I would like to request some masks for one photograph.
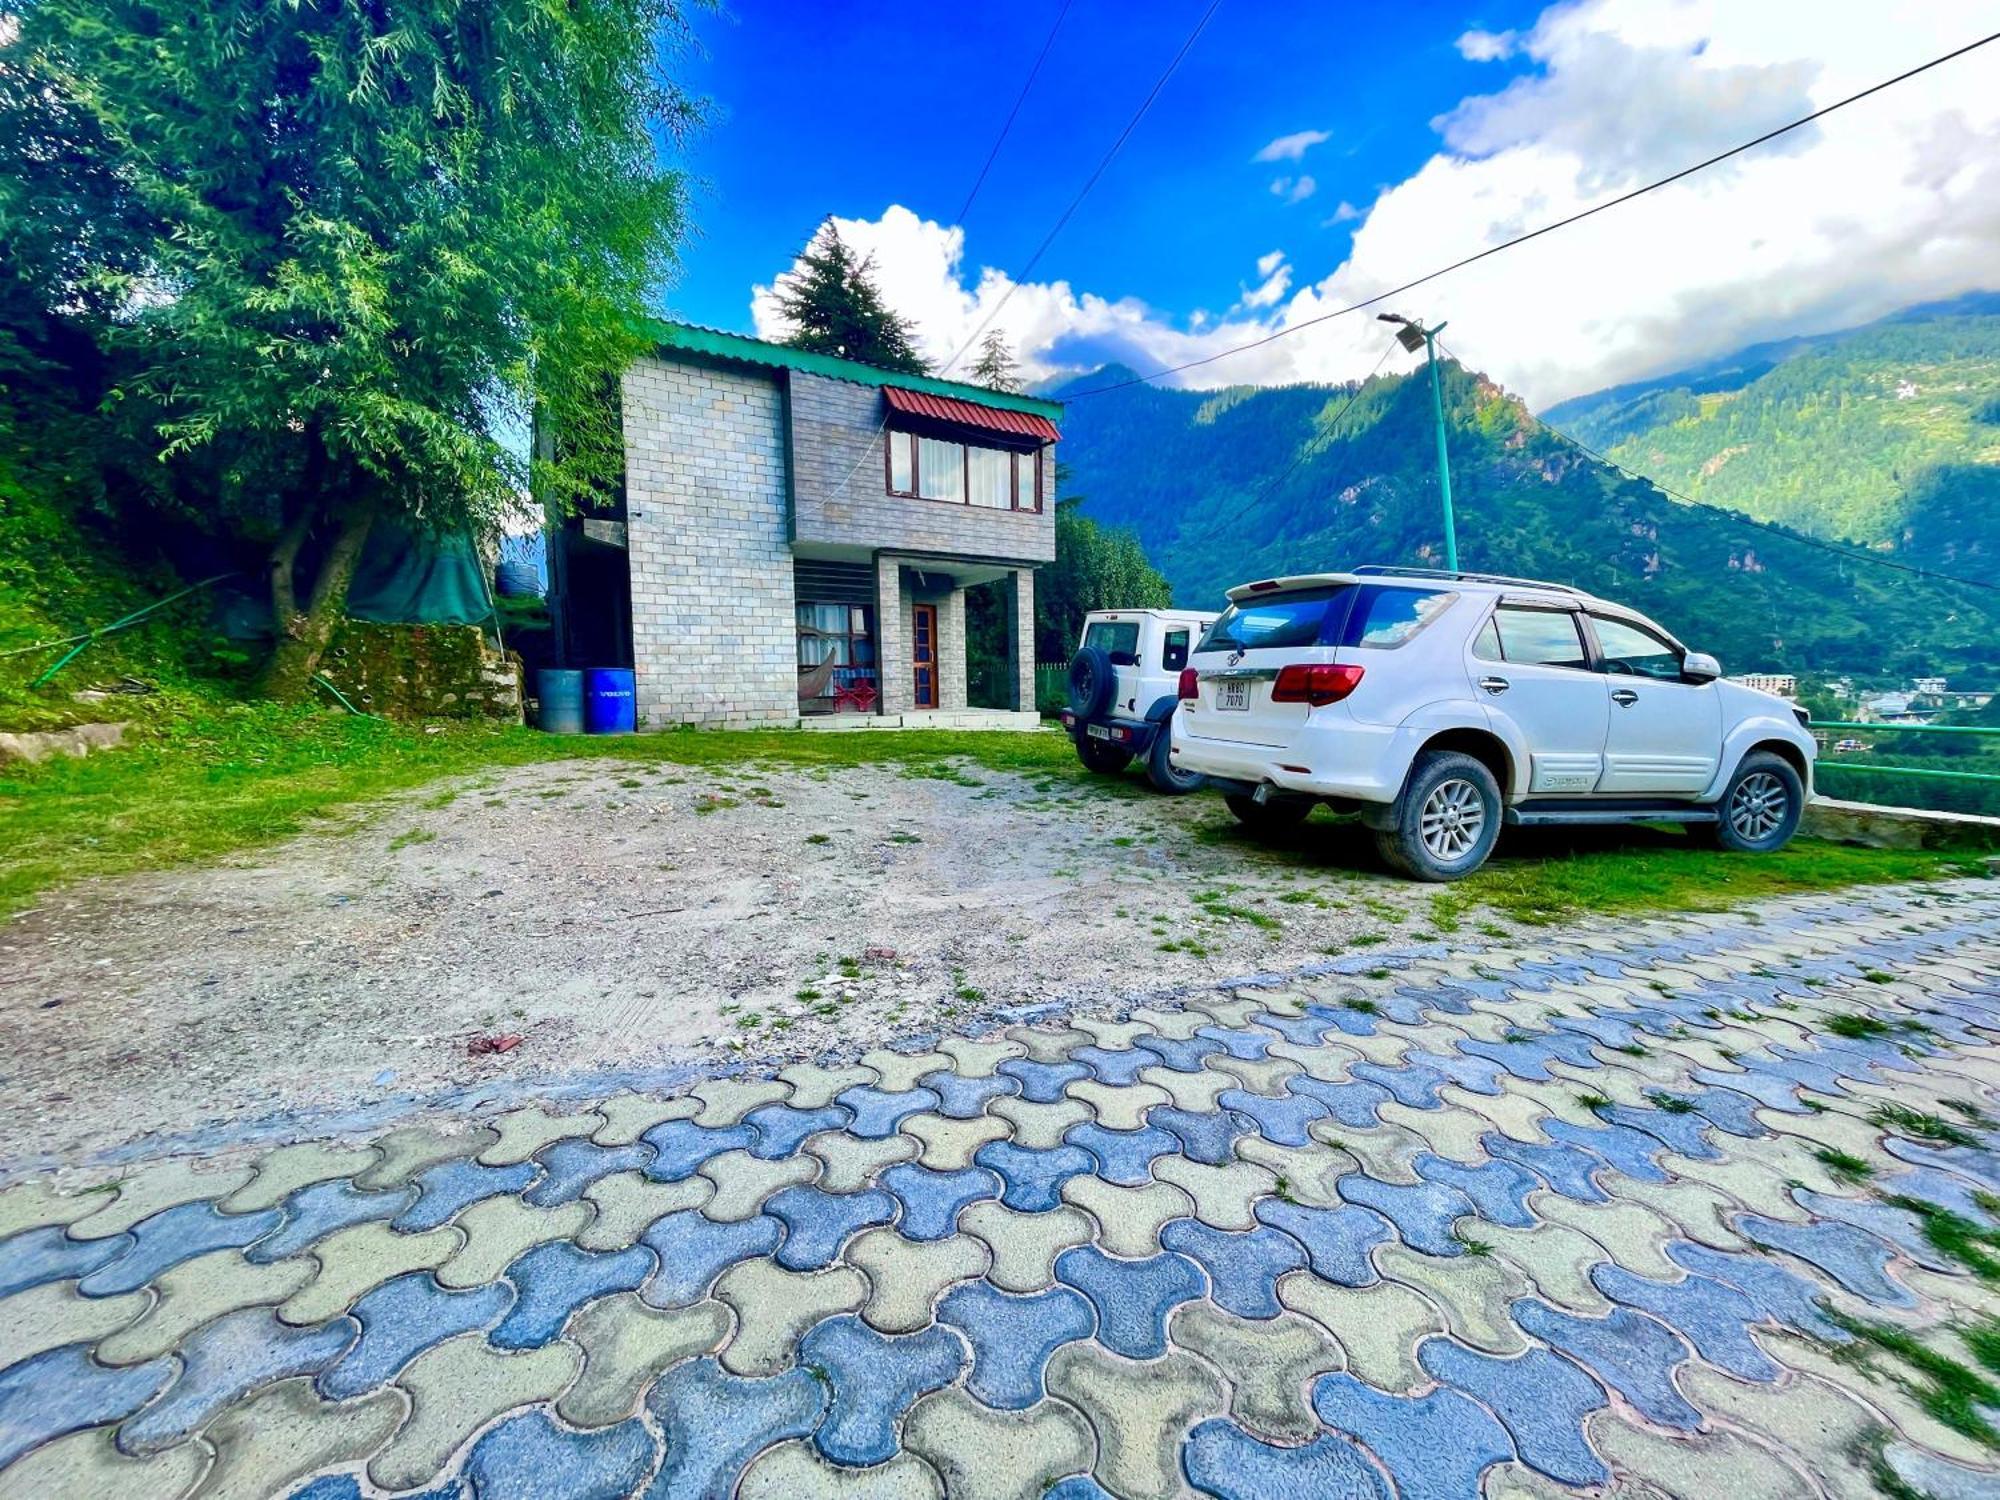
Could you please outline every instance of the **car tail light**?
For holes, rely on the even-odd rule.
[[[1281,668],[1271,692],[1271,701],[1275,703],[1303,703],[1313,706],[1323,706],[1339,702],[1351,694],[1362,679],[1365,670],[1359,665],[1331,664],[1293,664]]]
[[[1182,669],[1179,675],[1177,696],[1181,700],[1191,700],[1198,697],[1199,689],[1199,677],[1196,669],[1189,667]]]

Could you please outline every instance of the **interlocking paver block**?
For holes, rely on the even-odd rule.
[[[653,1250],[643,1245],[612,1252],[589,1252],[562,1241],[536,1246],[508,1266],[505,1277],[516,1287],[517,1298],[509,1314],[488,1337],[497,1349],[521,1349],[541,1347],[557,1336],[574,1310],[596,1299],[637,1289],[656,1269],[657,1260]]]
[[[800,1337],[821,1321],[836,1314],[858,1310],[867,1299],[869,1288],[863,1273],[844,1265],[823,1272],[804,1274],[789,1272],[768,1260],[751,1260],[732,1267],[717,1280],[713,1294],[736,1312],[737,1328],[719,1357],[722,1368],[733,1375],[770,1375],[790,1365]]]
[[[649,1129],[641,1138],[642,1143],[653,1148],[656,1156],[645,1167],[646,1176],[657,1181],[672,1182],[689,1178],[711,1159],[731,1150],[744,1151],[755,1141],[756,1132],[748,1126],[740,1124],[710,1129],[688,1119],[671,1119]]]
[[[938,1051],[905,1052],[886,1048],[873,1050],[862,1055],[858,1060],[861,1065],[872,1069],[877,1076],[877,1087],[889,1092],[900,1092],[915,1088],[921,1076],[951,1067],[951,1058]]]
[[[1732,1431],[1713,1431],[1694,1438],[1669,1439],[1605,1413],[1591,1419],[1588,1429],[1592,1442],[1603,1455],[1650,1492],[1677,1495],[1714,1494],[1718,1476],[1727,1475],[1731,1492],[1772,1500],[1815,1500],[1820,1490],[1780,1458]]]
[[[81,1343],[60,1347],[0,1369],[0,1470],[39,1444],[91,1426],[120,1421],[155,1397],[175,1374],[176,1362],[165,1357],[140,1365],[115,1369],[94,1363]]]
[[[979,1039],[965,1038],[946,1038],[939,1043],[937,1050],[951,1058],[953,1071],[964,1077],[992,1076],[999,1063],[1008,1059],[1027,1055],[1023,1043],[1005,1038],[988,1037]]]
[[[1494,1354],[1517,1354],[1526,1344],[1505,1311],[1511,1301],[1532,1292],[1532,1283],[1517,1269],[1494,1255],[1469,1255],[1447,1261],[1413,1252],[1400,1245],[1387,1245],[1375,1254],[1375,1263],[1383,1278],[1409,1286],[1430,1298],[1444,1313],[1447,1326],[1460,1341]]]
[[[1373,1210],[1389,1220],[1405,1244],[1428,1255],[1447,1258],[1463,1254],[1463,1247],[1453,1232],[1458,1219],[1476,1213],[1470,1200],[1458,1189],[1439,1183],[1423,1182],[1410,1186],[1380,1182],[1360,1172],[1340,1178],[1336,1185],[1343,1198]]]
[[[396,1230],[414,1233],[445,1225],[464,1208],[482,1199],[520,1192],[536,1180],[540,1169],[530,1161],[495,1167],[487,1166],[471,1158],[455,1158],[427,1168],[411,1178],[419,1190],[417,1200],[390,1220]]]
[[[842,1128],[849,1117],[846,1110],[834,1104],[810,1110],[794,1108],[784,1104],[768,1104],[751,1111],[742,1123],[753,1132],[751,1153],[766,1160],[776,1160],[793,1155],[808,1137],[817,1133]]]
[[[110,1296],[137,1290],[170,1268],[217,1249],[239,1249],[275,1229],[281,1217],[277,1210],[266,1210],[244,1215],[225,1215],[204,1201],[170,1207],[143,1220],[130,1231],[135,1241],[129,1250],[107,1264],[81,1275],[77,1289],[87,1296]]]
[[[1280,1276],[1308,1265],[1306,1252],[1294,1238],[1264,1224],[1248,1232],[1219,1230],[1193,1219],[1183,1218],[1167,1223],[1159,1234],[1163,1248],[1184,1255],[1200,1264],[1208,1277],[1211,1297],[1220,1308],[1244,1318],[1273,1318],[1281,1311],[1274,1289]]]
[[[921,1142],[922,1149],[917,1159],[924,1166],[937,1171],[960,1171],[971,1166],[977,1151],[988,1142],[1006,1138],[1010,1131],[1009,1122],[982,1114],[975,1118],[955,1118],[947,1114],[922,1114],[910,1117],[903,1122],[902,1133]]]
[[[660,1269],[639,1293],[650,1306],[665,1308],[686,1305],[702,1300],[718,1276],[731,1265],[773,1252],[783,1235],[783,1225],[766,1215],[727,1223],[713,1221],[693,1209],[672,1212],[650,1226],[641,1242],[657,1254]]]
[[[759,1107],[787,1099],[793,1093],[790,1084],[774,1079],[737,1079],[723,1078],[706,1080],[694,1086],[689,1092],[702,1106],[699,1113],[692,1117],[699,1126],[712,1129],[737,1125]]]
[[[466,1492],[483,1500],[540,1500],[551,1495],[581,1500],[606,1500],[637,1493],[656,1461],[657,1440],[637,1418],[592,1432],[570,1432],[557,1425],[544,1411],[533,1410],[505,1420],[481,1436],[469,1452],[461,1468]]]
[[[970,1120],[984,1117],[989,1104],[998,1099],[1011,1097],[1018,1093],[1019,1082],[1011,1078],[990,1075],[969,1077],[955,1073],[939,1071],[925,1075],[921,1085],[939,1097],[938,1114],[951,1119]]]
[[[209,1452],[203,1444],[193,1442],[140,1460],[118,1452],[111,1427],[93,1427],[42,1444],[0,1471],[0,1500],[65,1500],[69,1497],[179,1496],[187,1494],[209,1464]]]
[[[410,1411],[406,1395],[389,1389],[362,1400],[332,1404],[316,1396],[308,1379],[290,1379],[268,1387],[218,1415],[203,1432],[203,1440],[215,1449],[215,1462],[204,1476],[199,1493],[202,1500],[262,1500],[288,1492],[295,1482],[322,1469],[362,1459],[380,1447]]]
[[[771,1195],[764,1203],[764,1212],[786,1224],[786,1235],[775,1255],[778,1264],[792,1271],[821,1270],[836,1259],[845,1241],[865,1228],[890,1222],[897,1215],[898,1201],[888,1193],[876,1188],[848,1194],[831,1194],[809,1186],[791,1186]]]
[[[355,1304],[352,1315],[362,1328],[358,1339],[337,1362],[321,1374],[314,1388],[329,1400],[348,1400],[388,1384],[414,1357],[454,1336],[489,1328],[504,1315],[516,1296],[512,1285],[501,1280],[463,1291],[446,1290],[429,1273],[417,1272],[397,1278],[372,1291]]]
[[[1823,1313],[1819,1303],[1825,1294],[1820,1286],[1760,1255],[1727,1253],[1684,1242],[1673,1242],[1666,1247],[1668,1257],[1679,1268],[1717,1280],[1744,1293],[1764,1317],[1801,1330],[1828,1343],[1843,1343],[1852,1337]]]
[[[537,1207],[550,1207],[579,1199],[594,1182],[615,1172],[644,1169],[655,1153],[645,1145],[604,1146],[582,1138],[565,1138],[547,1147],[534,1158],[543,1169],[543,1176],[523,1192],[523,1200]]]
[[[1228,1073],[1205,1071],[1176,1071],[1164,1065],[1145,1069],[1138,1077],[1139,1082],[1160,1089],[1168,1095],[1170,1106],[1197,1113],[1210,1112],[1217,1110],[1220,1095],[1240,1086],[1240,1081]]]
[[[1089,1468],[1094,1450],[1091,1430],[1075,1408],[1050,1399],[1022,1412],[994,1411],[959,1390],[944,1390],[917,1401],[904,1421],[904,1446],[928,1461],[943,1479],[948,1495],[966,1500],[1037,1500],[1049,1493],[1051,1480]]]
[[[1056,1261],[1056,1276],[1088,1297],[1098,1317],[1098,1343],[1118,1353],[1135,1360],[1155,1359],[1165,1352],[1165,1323],[1174,1306],[1203,1295],[1207,1288],[1203,1274],[1190,1259],[1166,1252],[1140,1261],[1111,1257],[1092,1244],[1064,1252]]]
[[[810,1182],[819,1170],[810,1156],[800,1155],[781,1161],[764,1161],[743,1150],[731,1150],[709,1160],[700,1168],[700,1175],[713,1184],[715,1191],[701,1210],[708,1217],[722,1221],[738,1221],[763,1213],[764,1204],[782,1189]]]
[[[1621,1306],[1602,1319],[1577,1318],[1529,1298],[1513,1305],[1511,1312],[1520,1327],[1570,1356],[1619,1393],[1647,1419],[1664,1426],[1691,1431],[1701,1426],[1700,1414],[1686,1402],[1674,1385],[1672,1372],[1694,1352],[1676,1333]]]
[[[586,1204],[571,1203],[555,1209],[535,1209],[512,1198],[502,1197],[482,1201],[463,1211],[453,1226],[466,1235],[466,1244],[434,1273],[441,1284],[448,1287],[470,1287],[495,1280],[523,1251],[546,1241],[573,1238],[589,1221],[592,1212]]]
[[[600,1145],[615,1146],[633,1144],[653,1127],[667,1120],[691,1118],[702,1108],[701,1102],[690,1097],[662,1098],[624,1091],[599,1102],[595,1109],[605,1122],[591,1137]]]
[[[983,1147],[975,1156],[976,1163],[999,1174],[1004,1184],[1001,1200],[1007,1207],[1025,1212],[1044,1212],[1059,1205],[1062,1186],[1068,1179],[1091,1172],[1095,1162],[1081,1147],[1063,1146],[1050,1149],[1028,1149],[1005,1140]]]
[[[656,1183],[635,1172],[620,1172],[593,1183],[584,1198],[594,1209],[594,1217],[577,1236],[577,1244],[588,1250],[616,1250],[635,1243],[656,1221],[681,1210],[701,1208],[713,1193],[713,1183],[698,1177],[675,1183]]]
[[[1749,1214],[1736,1220],[1736,1227],[1755,1244],[1779,1248],[1831,1276],[1842,1288],[1879,1306],[1914,1307],[1917,1299],[1886,1272],[1893,1253],[1890,1247],[1866,1232],[1841,1223],[1822,1222],[1801,1226]]]
[[[779,1071],[776,1077],[790,1086],[790,1092],[785,1101],[796,1109],[813,1110],[832,1104],[838,1094],[848,1088],[872,1082],[876,1076],[873,1070],[859,1065],[832,1067],[810,1064],[794,1064]]]
[[[1239,1161],[1223,1167],[1210,1167],[1178,1157],[1162,1157],[1152,1165],[1155,1178],[1181,1188],[1194,1200],[1195,1216],[1216,1228],[1246,1230],[1255,1227],[1254,1206],[1257,1200],[1276,1192],[1276,1175],[1261,1166]]]
[[[1094,1227],[1092,1220],[1076,1208],[1064,1207],[1045,1213],[1029,1213],[1011,1210],[996,1202],[982,1201],[969,1206],[960,1216],[959,1230],[986,1243],[993,1258],[987,1278],[1003,1290],[1022,1293],[1040,1290],[1053,1282],[1055,1259],[1067,1248],[1090,1241]]]
[[[871,1294],[861,1313],[870,1325],[887,1333],[912,1332],[931,1323],[933,1302],[950,1286],[981,1274],[988,1266],[989,1254],[982,1242],[966,1234],[935,1241],[912,1241],[893,1229],[878,1229],[859,1236],[847,1246],[844,1259],[867,1275]]]
[[[231,1195],[246,1184],[254,1174],[248,1163],[211,1169],[198,1162],[176,1159],[143,1167],[118,1180],[115,1193],[100,1200],[98,1209],[71,1222],[67,1231],[72,1239],[93,1240],[121,1234],[160,1212],[183,1204],[217,1200]]]
[[[1115,1255],[1134,1259],[1154,1255],[1160,1248],[1160,1229],[1167,1222],[1190,1215],[1194,1206],[1188,1194],[1165,1183],[1151,1182],[1140,1188],[1118,1186],[1093,1176],[1079,1176],[1064,1183],[1064,1198],[1096,1219],[1099,1246]]]
[[[938,1304],[938,1321],[960,1329],[971,1349],[973,1362],[965,1388],[983,1404],[998,1409],[1026,1410],[1045,1396],[1044,1370],[1048,1357],[1063,1344],[1088,1338],[1097,1324],[1091,1304],[1080,1294],[1064,1286],[1026,1296],[1003,1294],[984,1282],[956,1288]]]
[[[1082,1100],[1066,1098],[1057,1103],[1035,1104],[1012,1098],[1000,1098],[988,1105],[988,1114],[1008,1122],[1014,1144],[1027,1149],[1046,1150],[1061,1148],[1066,1133],[1093,1118],[1089,1108]]]
[[[1753,1301],[1743,1293],[1720,1282],[1692,1275],[1670,1283],[1637,1276],[1618,1265],[1599,1266],[1592,1275],[1598,1288],[1618,1303],[1649,1313],[1685,1338],[1704,1359],[1739,1378],[1752,1381],[1771,1381],[1780,1371],[1749,1336],[1748,1326],[1760,1320],[1761,1312]]]
[[[1531,1228],[1538,1221],[1525,1202],[1529,1194],[1541,1187],[1537,1178],[1515,1163],[1488,1160],[1473,1166],[1426,1153],[1415,1158],[1412,1164],[1421,1178],[1460,1191],[1481,1217],[1493,1223],[1516,1228]]]
[[[661,1311],[649,1307],[631,1293],[619,1293],[587,1305],[570,1321],[567,1337],[584,1351],[583,1371],[557,1404],[556,1411],[567,1423],[586,1428],[600,1427],[633,1415],[644,1392],[658,1374],[682,1362],[715,1352],[729,1330],[729,1315],[720,1303],[706,1300],[684,1309]]]
[[[806,1151],[823,1164],[817,1184],[829,1193],[858,1191],[872,1185],[883,1169],[897,1162],[915,1158],[920,1148],[916,1139],[898,1134],[877,1138],[862,1138],[842,1132],[824,1134],[810,1138]]]
[[[443,1228],[413,1235],[398,1233],[377,1220],[338,1231],[315,1244],[312,1255],[319,1269],[310,1281],[277,1309],[280,1318],[295,1325],[315,1324],[343,1312],[360,1296],[401,1273],[438,1267],[458,1250],[464,1237],[455,1229]]]
[[[411,1489],[433,1480],[462,1442],[485,1423],[507,1411],[532,1402],[554,1400],[566,1390],[581,1368],[582,1355],[576,1346],[562,1341],[522,1352],[501,1352],[475,1333],[452,1338],[420,1355],[400,1374],[395,1385],[411,1399],[410,1417],[366,1466],[370,1482],[387,1489]]]
[[[1345,1373],[1324,1376],[1314,1386],[1313,1401],[1321,1421],[1334,1430],[1356,1436],[1394,1477],[1400,1500],[1457,1500],[1479,1493],[1481,1472],[1514,1456],[1514,1446],[1505,1429],[1479,1404],[1453,1390],[1441,1387],[1418,1397],[1389,1396]]]
[[[946,1172],[915,1164],[899,1164],[883,1172],[879,1184],[901,1204],[898,1228],[905,1237],[916,1240],[941,1239],[955,1233],[959,1213],[972,1202],[999,1198],[1003,1184],[997,1174],[983,1168],[972,1167]]]
[[[666,1439],[665,1456],[648,1494],[648,1500],[705,1500],[734,1493],[739,1475],[760,1451],[780,1441],[805,1437],[820,1424],[827,1402],[826,1384],[801,1367],[765,1378],[745,1378],[731,1374],[712,1360],[700,1359],[679,1366],[661,1377],[646,1400]]]
[[[377,1192],[357,1189],[349,1182],[340,1180],[315,1184],[299,1190],[288,1199],[283,1209],[244,1216],[245,1220],[267,1220],[276,1227],[248,1247],[245,1254],[253,1262],[268,1263],[301,1253],[332,1232],[357,1224],[395,1218],[415,1201],[415,1194],[405,1186]],[[216,1244],[243,1244],[242,1239],[218,1239]]]
[[[1256,1218],[1295,1239],[1307,1255],[1312,1272],[1325,1280],[1346,1286],[1362,1287],[1378,1279],[1371,1255],[1375,1247],[1390,1242],[1394,1236],[1389,1222],[1371,1210],[1345,1203],[1336,1208],[1322,1209],[1266,1198],[1256,1203]]]
[[[499,1139],[497,1133],[483,1126],[445,1128],[441,1126],[417,1125],[391,1131],[374,1141],[375,1162],[354,1177],[355,1186],[372,1192],[400,1186],[431,1167],[450,1160],[477,1156]]]
[[[1017,1058],[1001,1062],[996,1069],[996,1074],[1015,1079],[1020,1085],[1019,1099],[1028,1103],[1051,1104],[1063,1099],[1068,1084],[1092,1077],[1090,1069],[1083,1063],[1069,1060],[1058,1063],[1039,1062],[1028,1058]]]
[[[1070,1084],[1068,1096],[1086,1105],[1092,1111],[1095,1125],[1106,1130],[1128,1132],[1138,1131],[1144,1126],[1146,1111],[1171,1102],[1165,1090],[1141,1082],[1119,1087],[1092,1079]]]
[[[1345,1368],[1341,1347],[1313,1321],[1290,1312],[1253,1320],[1234,1316],[1203,1300],[1177,1307],[1169,1322],[1170,1341],[1207,1359],[1230,1383],[1229,1411],[1238,1424],[1263,1440],[1284,1444],[1308,1443],[1320,1428],[1307,1396],[1313,1377]]]
[[[1522,1461],[1559,1482],[1581,1487],[1609,1482],[1610,1474],[1583,1437],[1584,1418],[1609,1403],[1603,1388],[1575,1365],[1538,1346],[1512,1358],[1498,1358],[1476,1352],[1447,1339],[1432,1338],[1418,1349],[1419,1364],[1432,1376],[1486,1404],[1507,1428]]]
[[[59,1190],[48,1180],[29,1180],[0,1190],[0,1240],[30,1229],[68,1224],[103,1209],[110,1204],[117,1190],[115,1184],[105,1184],[98,1189],[69,1192]]]
[[[1426,1383],[1426,1377],[1416,1363],[1414,1351],[1421,1338],[1446,1331],[1441,1313],[1426,1298],[1400,1283],[1382,1282],[1360,1289],[1333,1285],[1307,1273],[1294,1273],[1279,1282],[1279,1299],[1289,1308],[1310,1318],[1336,1337],[1346,1354],[1348,1370],[1374,1387],[1389,1392],[1404,1392]]]
[[[1742,1429],[1765,1437],[1808,1471],[1835,1500],[1882,1500],[1867,1463],[1870,1436],[1881,1433],[1881,1415],[1849,1393],[1811,1375],[1796,1374],[1781,1385],[1748,1385],[1692,1365],[1683,1374],[1683,1386],[1697,1408]],[[1600,1441],[1606,1436],[1602,1418],[1592,1427]],[[1609,1442],[1600,1450],[1616,1457]]]
[[[1210,1419],[1193,1428],[1183,1454],[1188,1477],[1202,1492],[1229,1500],[1289,1500],[1310,1495],[1315,1500],[1392,1500],[1387,1482],[1352,1443],[1329,1433],[1299,1447],[1268,1445],[1222,1419]]]
[[[1136,1500],[1162,1500],[1180,1493],[1179,1445],[1184,1434],[1199,1418],[1217,1412],[1223,1404],[1223,1387],[1206,1366],[1179,1352],[1142,1363],[1116,1357],[1093,1344],[1070,1344],[1057,1351],[1049,1363],[1047,1378],[1050,1391],[1085,1412],[1097,1434],[1099,1452],[1090,1472],[1107,1490]]]
[[[0,1357],[14,1363],[67,1344],[97,1344],[93,1353],[105,1364],[137,1363],[133,1358],[111,1359],[104,1356],[102,1343],[128,1327],[147,1310],[149,1298],[138,1292],[110,1298],[80,1297],[71,1286],[60,1283],[46,1283],[0,1301]],[[165,1348],[146,1353],[140,1358],[153,1358]]]
[[[817,1325],[799,1344],[801,1362],[826,1373],[832,1390],[825,1416],[815,1436],[816,1445],[831,1460],[854,1467],[886,1463],[896,1451],[896,1420],[920,1396],[951,1383],[968,1360],[966,1347],[953,1333],[938,1325],[909,1335],[884,1336],[856,1317],[837,1317]]]
[[[942,1484],[934,1470],[913,1455],[901,1453],[887,1463],[864,1469],[846,1468],[823,1458],[810,1441],[789,1441],[766,1450],[751,1462],[736,1490],[736,1500],[797,1500],[808,1495],[821,1500],[945,1500]]]
[[[939,1109],[941,1102],[937,1093],[925,1088],[890,1091],[870,1086],[863,1086],[845,1090],[836,1101],[851,1111],[853,1118],[847,1129],[852,1134],[863,1139],[877,1139],[896,1134],[902,1121],[912,1115]]]
[[[268,1308],[242,1308],[203,1326],[179,1348],[180,1374],[162,1397],[122,1425],[117,1439],[121,1450],[138,1456],[168,1447],[189,1437],[209,1419],[256,1388],[288,1377],[317,1374],[342,1355],[359,1333],[358,1324],[346,1316],[314,1328],[294,1328],[279,1321]]]
[[[551,1115],[539,1107],[529,1106],[492,1117],[484,1122],[495,1130],[497,1139],[480,1153],[479,1159],[489,1165],[506,1165],[527,1160],[552,1143],[566,1137],[591,1137],[608,1123],[594,1110],[584,1110],[566,1115]]]
[[[355,1176],[375,1164],[377,1157],[372,1147],[340,1146],[316,1142],[282,1146],[266,1153],[255,1161],[251,1181],[219,1201],[217,1206],[226,1213],[244,1213],[278,1206],[297,1189],[322,1181]]]

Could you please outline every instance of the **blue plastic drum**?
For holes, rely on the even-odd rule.
[[[586,732],[593,734],[621,734],[634,732],[636,725],[636,701],[635,674],[632,669],[595,668],[584,671],[584,716]]]

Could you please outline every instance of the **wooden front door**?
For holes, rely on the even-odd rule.
[[[914,706],[918,709],[936,709],[938,705],[937,614],[935,605],[915,604],[912,608],[912,658],[914,674]]]

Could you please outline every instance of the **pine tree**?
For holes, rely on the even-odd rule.
[[[928,364],[916,350],[911,324],[888,307],[874,281],[871,258],[858,258],[829,220],[813,238],[794,269],[779,278],[774,289],[779,310],[794,331],[785,341],[792,347],[853,360],[883,368],[917,374],[928,373]]]
[[[1023,389],[1017,363],[1002,333],[998,329],[988,330],[980,345],[978,358],[967,375],[972,383],[1000,392],[1018,393]]]

